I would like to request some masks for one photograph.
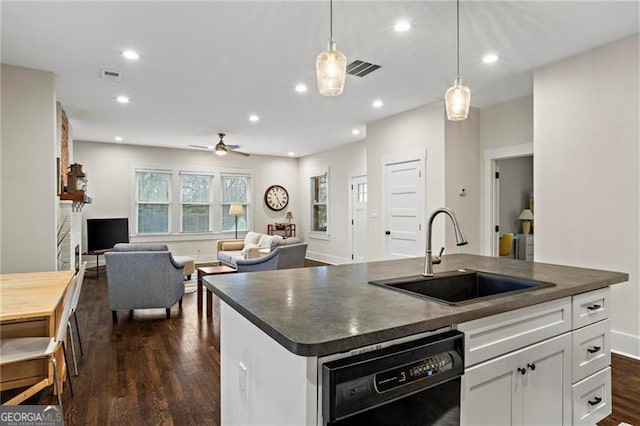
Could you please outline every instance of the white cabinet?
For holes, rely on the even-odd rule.
[[[611,413],[610,334],[609,309],[610,291],[609,287],[459,324],[456,329],[465,332],[465,374],[462,379],[461,402],[461,424],[511,425],[550,424],[556,425],[573,424],[595,424]]]
[[[490,360],[467,369],[462,381],[461,408],[461,424],[485,424],[489,425],[504,424],[520,425],[541,424],[571,424],[571,333],[564,334]]]

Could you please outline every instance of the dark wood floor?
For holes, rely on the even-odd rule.
[[[127,311],[120,311],[120,323],[113,325],[108,303],[105,273],[96,279],[95,272],[87,272],[78,313],[85,351],[84,356],[79,358],[79,378],[72,377],[76,396],[71,397],[67,386],[63,397],[65,424],[72,425],[218,425],[220,421],[220,392],[219,321],[208,322],[196,313],[196,293],[185,294],[182,313],[177,306],[172,309],[172,320],[165,320],[164,309],[135,311],[134,321],[127,321]],[[612,426],[624,422],[640,426],[640,361],[615,355],[612,360],[613,380],[613,413],[599,425]],[[26,402],[33,404],[55,404],[57,400],[51,394],[51,389],[46,389]],[[7,400],[4,392],[1,400]]]

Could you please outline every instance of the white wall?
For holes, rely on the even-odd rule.
[[[533,143],[533,96],[526,96],[480,109],[480,142],[483,150],[528,143]]]
[[[533,191],[533,156],[502,160],[498,161],[500,170],[499,219],[500,233],[521,233],[522,229],[521,222],[517,219],[523,209],[529,208],[529,201],[530,195]]]
[[[426,170],[426,215],[445,204],[445,117],[443,101],[423,106],[368,124],[366,144],[367,149],[368,199],[369,260],[377,260],[384,259],[384,237],[382,203],[382,167],[383,159],[390,154],[413,151],[427,151]],[[444,220],[434,224],[433,235],[433,248],[445,245],[444,230]]]
[[[612,286],[612,349],[640,357],[640,221],[639,84],[639,39],[637,35],[542,68],[534,73],[534,182],[536,217],[536,261],[559,263],[627,272],[631,276],[628,283]]]
[[[1,72],[1,100],[2,106],[1,123],[2,149],[1,166],[1,239],[2,255],[0,273],[47,271],[56,270],[56,222],[57,212],[56,139],[56,118],[55,77],[53,73],[2,64]]]
[[[350,176],[355,173],[366,171],[366,149],[364,140],[331,150],[304,157],[299,160],[298,191],[302,204],[298,212],[299,217],[297,221],[300,225],[300,232],[304,232],[305,240],[308,244],[307,257],[313,259],[335,264],[351,263],[350,242],[350,235],[351,229],[349,212],[350,192]],[[308,232],[311,228],[310,207],[310,177],[325,170],[329,170],[329,240],[310,238]]]
[[[83,169],[88,177],[88,193],[93,197],[93,203],[86,205],[83,210],[83,227],[86,232],[86,218],[129,217],[130,232],[135,232],[132,211],[133,191],[135,187],[134,171],[136,167],[154,167],[177,170],[214,170],[214,185],[220,185],[219,172],[228,169],[242,169],[253,172],[253,194],[252,201],[254,210],[253,231],[266,233],[268,223],[285,222],[286,211],[292,211],[295,219],[291,223],[296,223],[298,214],[301,210],[298,192],[298,160],[293,158],[262,156],[253,155],[249,157],[230,155],[219,157],[210,152],[137,146],[120,144],[74,141],[74,160],[83,165]],[[204,235],[179,235],[179,227],[175,226],[173,235],[154,237],[132,237],[132,241],[157,241],[166,242],[174,254],[194,257],[198,261],[210,261],[216,258],[215,240],[234,237],[234,232],[220,233],[211,233]],[[279,184],[285,187],[289,193],[290,199],[288,207],[277,213],[267,208],[263,200],[265,189],[274,184]],[[219,220],[220,214],[214,208],[214,220]],[[83,249],[86,250],[86,236],[83,242]],[[177,218],[172,223],[179,224]],[[239,232],[239,237],[245,235]]]
[[[463,247],[457,247],[452,222],[446,218],[436,219],[446,223],[445,227],[446,253],[453,253],[462,252],[479,254],[482,246],[480,239],[480,225],[481,187],[479,178],[481,166],[480,161],[481,156],[480,143],[480,113],[478,109],[471,108],[467,119],[463,121],[451,121],[445,120],[445,205],[455,212],[461,227],[469,243]],[[439,250],[439,246],[433,245],[434,250]],[[460,195],[464,187],[464,196]]]

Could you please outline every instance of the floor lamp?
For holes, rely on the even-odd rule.
[[[239,238],[238,237],[237,231],[238,225],[238,216],[244,215],[244,210],[243,205],[237,204],[231,204],[229,210],[229,215],[231,215],[235,216],[235,239]]]

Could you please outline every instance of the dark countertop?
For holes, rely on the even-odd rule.
[[[442,264],[433,266],[436,273],[464,268],[554,283],[557,286],[458,306],[449,306],[370,284],[369,281],[422,274],[424,258],[415,258],[367,263],[209,276],[204,278],[204,284],[225,302],[291,352],[303,356],[320,356],[344,351],[464,322],[502,312],[597,289],[628,280],[628,274],[616,272],[462,254],[444,255]]]

